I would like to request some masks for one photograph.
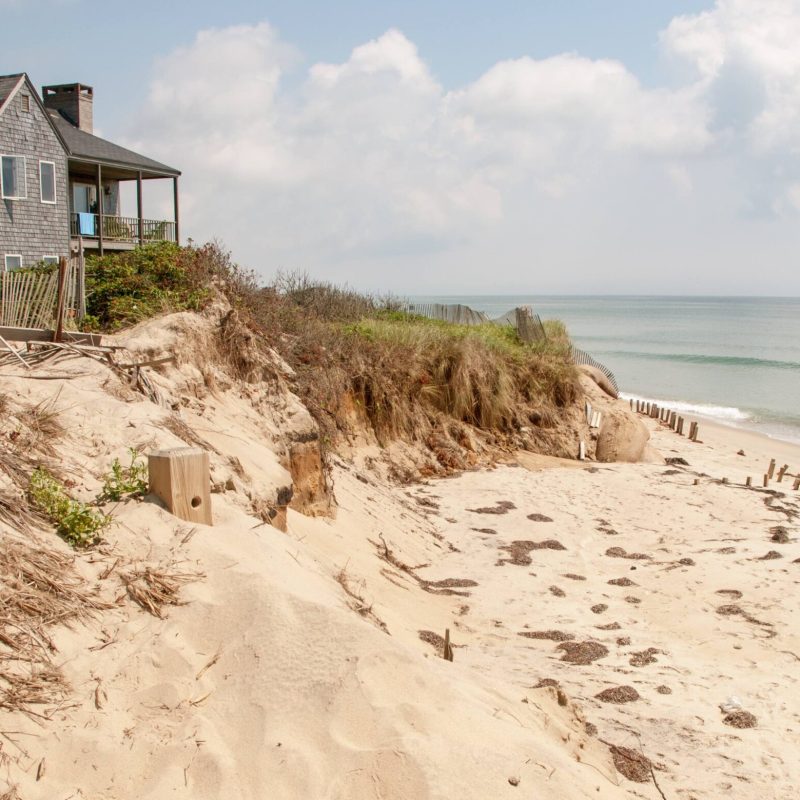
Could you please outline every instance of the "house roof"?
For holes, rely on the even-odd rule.
[[[24,80],[26,76],[22,73],[0,76],[0,115],[5,108],[6,102],[15,92],[18,87]]]
[[[150,177],[161,176],[179,176],[181,171],[81,130],[70,123],[56,111],[45,109],[39,94],[33,88],[28,77],[24,72],[0,77],[0,113],[1,115],[8,101],[23,82],[27,82],[36,101],[51,124],[56,134],[63,145],[69,158],[116,167],[122,170],[132,170],[150,173]]]
[[[178,170],[94,135],[81,130],[66,120],[56,111],[49,110],[48,114],[54,126],[64,142],[69,156],[73,158],[139,170],[177,176],[181,174]]]

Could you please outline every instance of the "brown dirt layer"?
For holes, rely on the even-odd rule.
[[[634,687],[626,685],[607,688],[594,696],[602,702],[620,704],[636,701],[640,699],[640,695]]]
[[[627,587],[638,585],[633,581],[626,577],[621,578],[612,579],[607,582],[609,585],[613,585]]]
[[[519,566],[529,566],[532,562],[530,552],[537,550],[567,550],[560,542],[553,540],[547,540],[540,542],[536,542],[528,540],[515,540],[509,545],[502,545],[499,549],[508,553],[510,557],[498,560],[497,564],[502,565],[507,563]]]
[[[583,642],[564,642],[558,645],[556,649],[564,651],[560,661],[578,665],[587,665],[610,654],[608,648],[598,642],[588,641]]]
[[[736,710],[725,715],[723,719],[724,723],[732,727],[743,729],[756,727],[757,723],[757,718],[750,712],[743,710]]]
[[[556,630],[547,630],[543,631],[527,631],[519,632],[518,635],[522,637],[540,640],[548,640],[560,642],[574,640],[575,636],[572,634]]]
[[[611,751],[616,769],[627,779],[639,783],[648,783],[651,779],[652,762],[641,753],[626,747],[616,746],[612,746]]]
[[[650,647],[642,651],[632,653],[629,662],[632,666],[639,667],[658,662],[654,656],[663,652],[658,649]]]

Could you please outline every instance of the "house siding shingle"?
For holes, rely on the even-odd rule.
[[[67,176],[67,159],[63,147],[46,119],[38,103],[31,96],[29,112],[23,111],[22,94],[30,94],[28,86],[22,86],[0,116],[0,154],[25,156],[26,160],[26,180],[27,198],[20,200],[0,199],[0,271],[4,268],[4,255],[9,254],[21,254],[23,266],[40,261],[44,255],[68,255],[70,242]],[[56,179],[56,205],[42,203],[40,197],[39,160],[54,162]]]

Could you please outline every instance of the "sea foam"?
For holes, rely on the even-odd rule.
[[[639,396],[621,392],[620,397],[626,400],[637,400],[656,404],[674,411],[723,420],[736,422],[746,421],[752,418],[750,414],[735,407],[731,407],[697,403],[697,404],[681,401],[666,400]]]

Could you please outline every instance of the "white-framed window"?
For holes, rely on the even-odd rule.
[[[14,269],[18,269],[22,267],[22,258],[20,254],[5,254],[4,265],[6,271]]]
[[[42,258],[42,262],[46,264],[58,264],[59,260],[58,256],[54,255],[43,255]]]
[[[56,183],[55,162],[39,160],[40,182],[40,198],[42,203],[51,204],[56,204]]]
[[[24,156],[12,155],[0,155],[0,193],[3,199],[27,199],[26,174],[26,160]]]

